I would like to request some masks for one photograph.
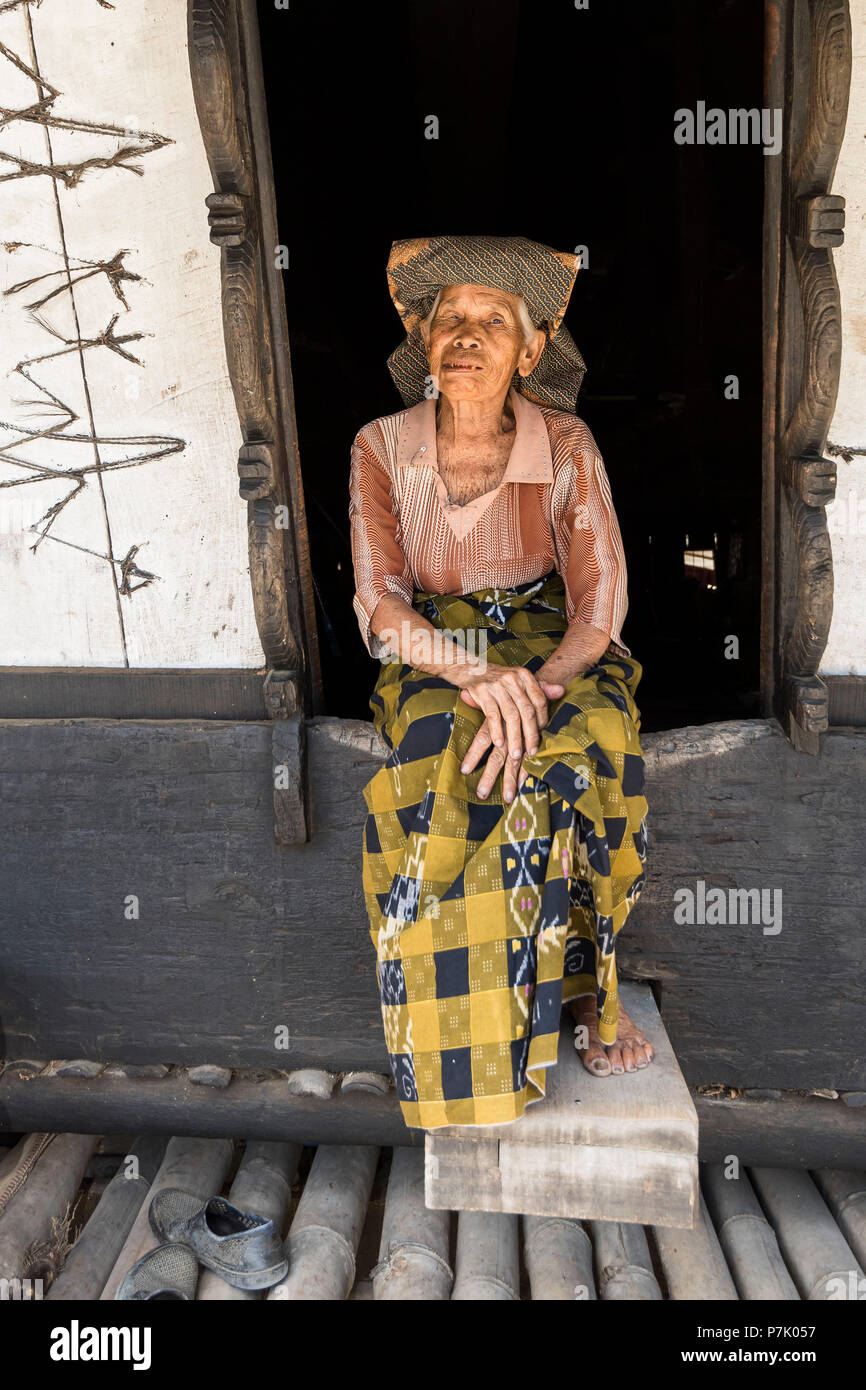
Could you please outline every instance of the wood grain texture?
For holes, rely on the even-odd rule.
[[[838,391],[842,341],[841,307],[832,250],[843,241],[844,199],[829,192],[845,131],[851,70],[851,36],[848,0],[807,0],[801,7],[792,1],[768,7],[769,37],[766,91],[771,106],[785,109],[785,141],[778,169],[768,170],[765,212],[765,472],[764,521],[767,538],[762,640],[772,642],[773,706],[797,750],[817,755],[828,720],[828,695],[816,674],[829,636],[833,605],[833,571],[825,508],[835,495],[835,467],[823,456]],[[770,656],[765,650],[763,680],[770,678]]]
[[[825,675],[823,680],[828,692],[830,723],[835,726],[862,727],[866,726],[866,680],[859,676]]]
[[[51,719],[61,710],[64,718],[141,719],[260,719],[267,711],[262,674],[253,670],[169,668],[28,667],[0,668],[0,719]]]
[[[7,1131],[37,1133],[50,1123],[63,1132],[106,1134],[121,1126],[128,1132],[141,1125],[151,1134],[292,1140],[307,1143],[410,1145],[423,1148],[424,1133],[405,1126],[394,1091],[381,1095],[336,1091],[328,1100],[288,1094],[285,1077],[252,1072],[234,1073],[230,1087],[210,1089],[192,1084],[185,1069],[177,1068],[158,1081],[114,1076],[107,1069],[97,1080],[18,1075],[15,1067],[7,1067],[0,1077],[0,1115]],[[831,1101],[788,1093],[780,1100],[718,1099],[693,1091],[692,1095],[699,1121],[699,1159],[722,1164],[734,1153],[741,1164],[842,1169],[862,1168],[866,1139],[866,1110]]]
[[[474,1128],[446,1126],[428,1133],[425,1142],[425,1188],[427,1205],[451,1210],[494,1211],[691,1228],[696,1219],[698,1199],[698,1123],[695,1108],[647,986],[623,982],[621,1002],[652,1044],[656,1054],[653,1066],[610,1085],[586,1072],[574,1049],[570,1019],[562,1024],[557,1065],[547,1071],[545,1099],[529,1107],[519,1123]]]
[[[0,1052],[8,1057],[91,1058],[99,1060],[388,1072],[369,929],[361,889],[362,789],[385,757],[372,724],[320,718],[307,722],[311,843],[280,849],[273,841],[272,725],[266,721],[13,721],[0,725],[0,1021]],[[755,719],[645,735],[649,810],[649,878],[640,902],[618,942],[618,958],[623,976],[654,981],[665,1025],[688,1082],[866,1090],[862,1011],[866,972],[861,942],[864,907],[862,786],[866,767],[866,734],[831,729],[819,760],[798,757],[775,722]],[[782,931],[766,936],[760,924],[677,925],[674,892],[701,879],[710,887],[782,890]],[[125,917],[128,895],[139,897],[138,919]]]
[[[305,672],[307,703],[316,708],[320,700],[318,658],[304,660],[317,646],[301,482],[288,474],[298,470],[297,443],[281,288],[270,271],[276,251],[273,190],[254,13],[244,0],[189,0],[189,63],[199,123],[216,191],[207,198],[212,239],[221,249],[223,327],[228,365],[243,441],[238,460],[241,497],[247,502],[250,571],[257,625],[269,666]],[[278,506],[287,509],[291,526],[278,526]]]
[[[305,797],[306,773],[306,726],[303,717],[296,713],[284,718],[276,718],[273,723],[272,750],[274,785],[274,833],[277,844],[284,846],[303,843],[308,839]]]

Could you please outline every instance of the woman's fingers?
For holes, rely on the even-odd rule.
[[[461,773],[467,774],[473,771],[486,750],[492,744],[492,737],[490,731],[489,722],[485,719],[472,741],[461,765]]]
[[[484,799],[488,796],[499,774],[507,760],[506,751],[493,747],[478,784],[478,797]]]
[[[528,697],[531,701],[534,709],[536,725],[540,735],[540,730],[547,724],[548,714],[548,703],[545,693],[538,683],[530,675],[530,679],[526,684]],[[535,752],[537,748],[527,744],[528,751]]]
[[[460,692],[465,703],[484,712],[485,719],[469,747],[461,765],[464,775],[472,772],[492,742],[493,747],[479,785],[479,795],[488,796],[499,772],[503,771],[503,799],[510,804],[527,776],[524,760],[525,755],[534,755],[540,747],[541,731],[548,721],[548,700],[560,698],[566,687],[558,682],[540,681],[525,667],[506,668],[492,679],[480,680]]]
[[[496,687],[492,691],[504,721],[506,733],[506,747],[509,761],[515,772],[524,751],[524,736],[520,710],[508,689]]]
[[[493,743],[496,747],[501,749],[505,747],[505,732],[502,718],[499,707],[490,687],[477,687],[475,693],[479,708],[484,712]]]
[[[546,701],[530,674],[526,671],[529,681],[516,676],[513,697],[521,718],[522,730],[522,742],[528,752],[536,753],[540,739],[539,728],[543,726],[546,720],[547,710]]]

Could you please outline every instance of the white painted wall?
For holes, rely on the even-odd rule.
[[[0,377],[0,588],[4,605],[0,665],[257,667],[263,664],[249,588],[245,508],[237,493],[236,457],[240,436],[227,373],[220,316],[219,253],[209,242],[204,198],[212,189],[194,108],[187,61],[185,0],[137,0],[107,9],[93,0],[45,0],[0,11],[0,40],[31,72],[0,54],[0,104],[20,111],[51,92],[38,86],[36,71],[60,93],[49,105],[51,126],[20,118],[0,128],[0,153],[30,160],[32,169],[19,178],[14,160],[0,159]],[[52,161],[56,164],[110,158],[125,144],[140,152],[126,161],[137,169],[91,166],[72,187],[37,170]],[[63,352],[70,342],[98,338],[116,314],[114,333],[144,335],[126,347],[143,365],[132,363],[104,345]],[[141,279],[119,282],[128,304],[119,300],[103,270],[79,280],[81,262],[108,261],[123,249],[122,266]],[[118,595],[122,561],[136,545],[135,565],[159,577],[129,596]],[[44,541],[28,529],[72,492],[78,482],[71,471],[94,465],[98,456],[101,470],[85,473],[79,493],[54,515]],[[75,285],[32,313],[26,306],[65,282],[64,253]],[[169,449],[163,458],[112,471],[107,464]],[[8,291],[25,279],[47,276],[27,290]],[[151,149],[150,131],[174,142]],[[60,121],[86,122],[85,129],[64,129]],[[60,351],[53,361],[31,360]]]
[[[822,673],[866,675],[866,442],[866,0],[851,0],[853,43],[852,82],[846,133],[832,190],[846,198],[846,230],[844,243],[834,254],[840,288],[843,320],[843,341],[839,397],[829,434],[829,443],[852,453],[850,460],[838,456],[837,500],[827,509],[834,563],[834,611],[829,640],[821,667]]]

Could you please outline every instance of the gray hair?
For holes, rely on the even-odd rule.
[[[538,331],[532,323],[527,304],[522,296],[517,296],[517,318],[523,334],[524,344],[528,346],[534,334]],[[437,293],[430,311],[422,323],[425,334],[429,333],[432,322],[440,303],[443,292],[442,288]]]

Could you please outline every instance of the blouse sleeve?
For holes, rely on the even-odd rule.
[[[400,543],[399,517],[388,471],[378,456],[366,427],[356,437],[351,450],[350,495],[349,511],[351,544],[356,588],[353,604],[364,643],[371,656],[380,658],[388,648],[371,630],[370,623],[379,600],[386,594],[393,593],[412,603],[414,595],[414,582]]]
[[[628,609],[626,564],[621,536],[605,468],[600,455],[586,448],[579,448],[555,477],[552,499],[552,522],[558,567],[565,584],[567,617],[594,626],[607,633],[615,650],[624,657],[632,654],[621,640],[621,628]]]

